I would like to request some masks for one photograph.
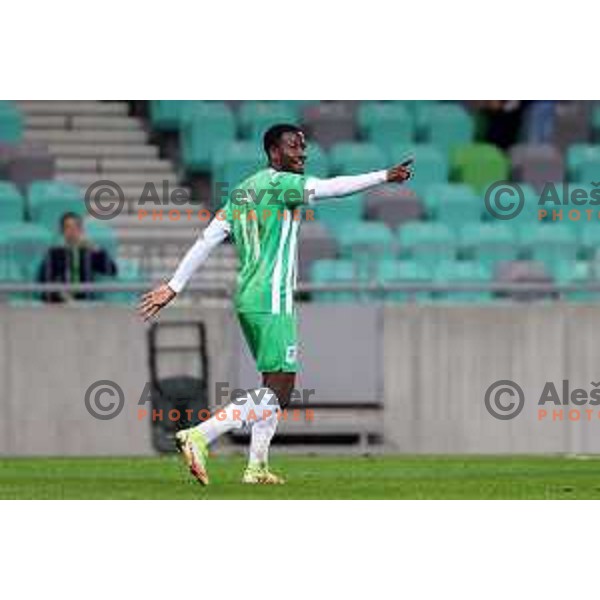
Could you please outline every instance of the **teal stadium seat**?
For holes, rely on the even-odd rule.
[[[412,142],[414,135],[414,126],[413,117],[407,109],[399,103],[379,102],[362,102],[358,111],[358,120],[359,130],[362,136],[366,141],[376,144],[383,149],[400,144],[406,144]]]
[[[335,231],[335,236],[339,244],[340,252],[343,258],[355,260],[359,266],[361,274],[367,274],[372,264],[383,258],[394,258],[394,235],[384,223],[363,221],[357,224],[349,223]]]
[[[314,215],[315,221],[322,223],[333,233],[349,225],[357,227],[361,227],[364,208],[364,195],[359,193],[341,198],[328,199],[320,201],[311,207],[314,211]]]
[[[566,159],[567,165],[567,171],[569,180],[575,182],[584,181],[588,182],[600,180],[600,145],[584,144],[575,144],[568,148]]]
[[[221,182],[228,185],[228,191],[229,193],[246,178],[261,168],[266,168],[266,161],[260,148],[256,143],[245,141],[237,141],[219,145],[213,152],[212,166],[213,186],[217,182]],[[217,206],[221,206],[224,199],[217,199]]]
[[[587,261],[577,261],[568,272],[559,273],[556,282],[562,284],[571,284],[600,283],[600,275],[595,269],[595,263],[591,263]],[[572,302],[585,303],[597,302],[600,297],[600,293],[586,290],[577,290],[579,291],[568,292],[564,294],[564,298]]]
[[[25,202],[23,197],[16,186],[12,182],[6,181],[0,181],[0,223],[5,224],[13,222],[18,223],[24,221],[25,209]]]
[[[532,228],[528,245],[531,258],[544,263],[545,267],[552,276],[558,279],[571,270],[577,258],[579,244],[573,231],[563,224],[539,224],[536,228]]]
[[[0,237],[0,283],[22,283],[26,281],[22,271],[16,262],[7,258],[2,251],[2,242]],[[8,294],[0,296],[0,302],[7,300],[12,303],[25,301],[31,299],[29,294],[12,292]]]
[[[436,267],[434,271],[434,282],[441,284],[459,284],[463,283],[486,284],[491,282],[491,273],[486,269],[484,265],[476,261],[451,261],[449,262],[443,262]],[[493,295],[491,291],[449,291],[436,293],[435,297],[438,301],[455,303],[488,303],[493,301]]]
[[[469,218],[468,221],[478,220],[484,208],[483,200],[475,193],[472,187],[466,184],[454,183],[435,183],[423,187],[422,198],[428,214],[430,218],[435,219],[453,224],[461,224],[462,214],[459,212],[455,214],[451,214],[453,207],[462,208]]]
[[[358,282],[358,275],[352,261],[344,260],[332,260],[326,259],[315,261],[311,267],[311,282],[317,284],[340,283]],[[358,297],[356,293],[351,291],[329,292],[315,292],[311,295],[315,301],[337,302],[352,302],[356,301]]]
[[[378,282],[383,284],[394,283],[413,283],[417,284],[431,281],[431,274],[427,268],[415,261],[409,260],[386,260],[381,261],[378,265],[377,272]],[[383,299],[397,302],[420,301],[427,301],[431,299],[431,294],[426,291],[409,292],[399,291],[389,291],[382,294]]]
[[[412,113],[415,125],[415,132],[418,140],[423,140],[427,139],[427,134],[429,127],[430,118],[432,113],[436,107],[442,105],[442,103],[438,101],[424,100],[416,100],[412,101],[404,101],[404,102]]]
[[[28,189],[28,207],[29,215],[32,221],[53,231],[59,231],[61,216],[68,212],[73,212],[83,217],[86,213],[82,190],[77,186],[62,181],[34,181]]]
[[[399,229],[398,236],[401,256],[405,258],[412,258],[425,268],[430,268],[439,262],[445,260],[453,260],[456,254],[457,240],[455,235],[448,226],[442,223],[416,222],[403,224]]]
[[[592,259],[596,259],[600,258],[600,224],[594,224],[593,226],[587,227],[583,230],[581,238],[581,245],[586,257]]]
[[[436,146],[447,151],[451,151],[454,147],[472,142],[474,135],[474,123],[472,118],[464,108],[456,104],[446,103],[433,106],[429,109],[427,124],[424,127],[424,136],[428,143]]]
[[[279,123],[284,123],[299,124],[298,108],[286,101],[244,101],[239,110],[239,119],[240,131],[243,137],[258,143],[262,143],[262,138],[267,129],[272,126]]]
[[[14,224],[2,226],[0,230],[0,255],[6,260],[14,263],[25,280],[33,281],[36,277],[41,262],[52,242],[52,233],[46,228],[35,224],[23,223],[18,225]]]
[[[386,168],[388,160],[385,154],[376,144],[352,142],[344,142],[335,145],[331,148],[330,155],[330,166],[333,173],[337,175],[352,175]]]
[[[98,280],[109,281],[113,281],[127,283],[140,283],[144,281],[137,261],[125,259],[116,259],[118,276],[116,278],[106,277]],[[137,292],[126,292],[105,293],[101,299],[111,303],[120,304],[131,305],[135,304],[140,295]]]
[[[392,165],[403,161],[409,156],[413,156],[415,160],[413,167],[413,176],[409,182],[405,185],[415,190],[418,195],[428,185],[434,183],[447,183],[449,174],[449,166],[446,153],[435,146],[424,144],[417,144],[413,146],[402,144],[390,146],[387,164]]]
[[[500,261],[510,261],[518,259],[517,231],[508,224],[501,222],[486,222],[484,223],[472,223],[464,225],[460,231],[460,245],[467,258],[480,262],[490,273]]]
[[[328,177],[330,170],[329,159],[327,153],[317,144],[309,142],[306,153],[307,158],[306,162],[305,169],[307,175],[319,178],[324,178]]]
[[[221,144],[234,141],[236,133],[236,125],[234,116],[229,107],[221,102],[204,102],[188,109],[181,117],[181,125],[180,144],[182,161],[186,170],[193,173],[209,171],[212,163],[212,157],[216,148]]]
[[[3,101],[0,104],[0,142],[11,143],[17,143],[21,141],[23,137],[24,125],[24,121],[23,116],[18,108],[13,102]]]
[[[443,188],[439,190],[436,200],[437,207],[434,215],[436,219],[454,229],[459,229],[463,224],[474,222],[480,222],[482,214],[483,202],[482,198],[478,195],[468,186],[460,184],[456,186]]]
[[[591,123],[594,141],[600,142],[600,104],[596,104],[593,108],[591,118]]]
[[[91,218],[85,221],[85,231],[86,235],[94,244],[107,251],[110,256],[113,260],[116,260],[118,253],[118,240],[115,230],[107,223],[99,222]]]

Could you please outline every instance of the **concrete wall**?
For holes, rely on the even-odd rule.
[[[302,353],[304,366],[299,385],[317,390],[317,401],[325,403],[362,402],[384,405],[382,417],[386,443],[391,451],[414,453],[600,452],[598,408],[593,422],[537,421],[537,400],[546,381],[570,379],[572,386],[591,390],[591,381],[600,381],[600,307],[549,305],[527,306],[463,307],[453,306],[376,306],[306,305],[301,312]],[[147,329],[130,310],[122,307],[0,307],[0,453],[4,455],[140,455],[152,453],[148,420],[138,420],[137,402],[148,378]],[[257,380],[229,306],[217,303],[199,308],[173,308],[165,312],[164,320],[202,320],[207,327],[212,394],[216,381],[229,381],[232,386],[251,387]],[[523,388],[526,398],[524,411],[511,421],[496,421],[485,409],[483,399],[488,386],[500,379],[514,380]],[[94,420],[84,407],[85,391],[94,381],[115,380],[124,391],[126,405],[119,417],[106,421]],[[163,374],[193,374],[199,370],[195,358],[172,354],[161,361]],[[185,329],[162,342],[180,344],[188,334]]]

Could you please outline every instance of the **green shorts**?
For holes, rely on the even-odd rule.
[[[296,315],[261,313],[246,313],[238,312],[237,314],[246,340],[257,365],[257,370],[262,373],[269,372],[298,372],[297,351],[297,320]]]

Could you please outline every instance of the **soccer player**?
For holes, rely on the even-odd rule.
[[[280,124],[272,127],[265,133],[263,143],[269,166],[247,178],[230,194],[222,212],[212,220],[182,260],[170,281],[159,286],[142,297],[139,309],[145,319],[151,318],[174,299],[216,246],[231,235],[237,249],[240,263],[235,300],[235,309],[245,337],[262,377],[262,388],[248,392],[245,398],[229,404],[211,418],[196,426],[176,433],[176,443],[192,475],[203,485],[208,484],[207,463],[208,447],[218,436],[247,424],[252,426],[248,465],[241,481],[251,484],[281,484],[284,480],[271,472],[268,466],[268,450],[278,423],[278,409],[287,407],[294,387],[297,369],[297,327],[293,296],[296,283],[297,263],[297,240],[300,221],[294,213],[303,206],[326,198],[350,195],[387,182],[404,182],[410,178],[411,172],[408,162],[383,170],[352,176],[318,179],[304,175],[306,143],[303,131],[294,125]]]

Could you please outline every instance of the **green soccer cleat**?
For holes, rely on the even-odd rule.
[[[202,485],[208,485],[209,481],[206,466],[208,455],[208,444],[204,434],[195,428],[178,431],[175,435],[175,440],[178,451],[181,453],[188,468],[193,477]]]
[[[260,466],[248,466],[245,471],[242,478],[242,483],[246,484],[267,485],[280,485],[285,483],[285,480],[281,477],[269,471],[268,466]]]

